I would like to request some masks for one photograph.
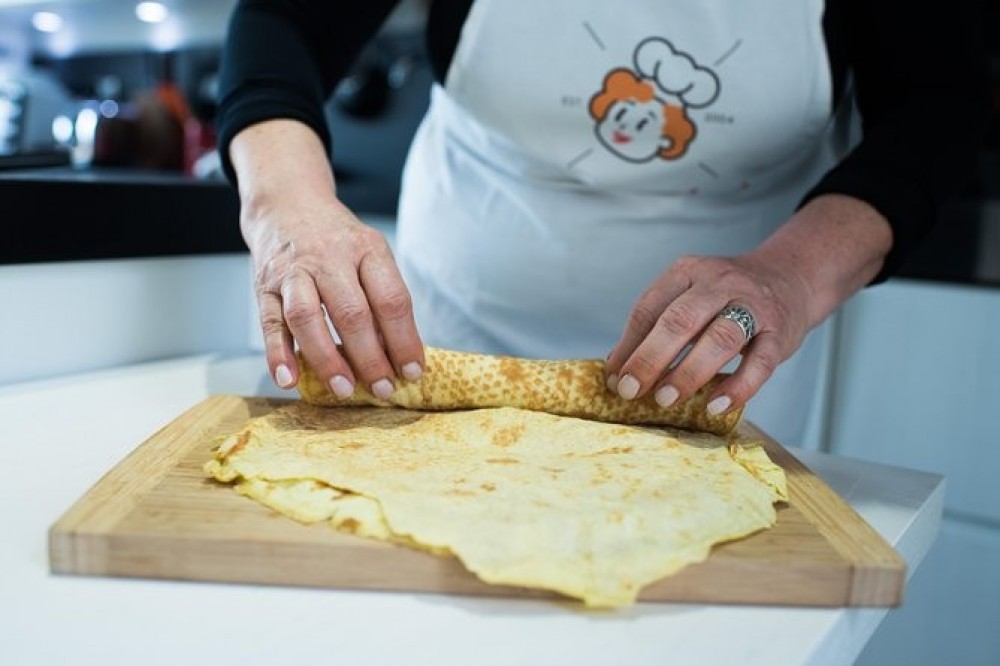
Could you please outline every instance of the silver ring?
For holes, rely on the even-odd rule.
[[[740,305],[732,304],[726,307],[719,313],[718,318],[730,320],[734,322],[741,328],[745,339],[744,344],[749,343],[757,331],[757,326],[756,321],[752,313],[746,308]]]

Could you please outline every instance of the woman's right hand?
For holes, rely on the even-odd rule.
[[[253,256],[255,289],[269,370],[277,385],[288,389],[296,384],[300,375],[293,348],[296,340],[303,357],[336,396],[349,397],[357,380],[366,384],[374,395],[386,398],[393,390],[395,377],[418,380],[424,364],[423,346],[414,321],[411,299],[385,238],[376,230],[364,224],[337,199],[325,153],[312,131],[295,121],[269,121],[242,131],[231,144],[231,156],[240,182],[242,232]],[[328,317],[342,342],[338,346],[328,325]]]

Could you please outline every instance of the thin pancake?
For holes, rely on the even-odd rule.
[[[328,519],[338,529],[457,557],[485,582],[549,589],[582,599],[589,606],[615,607],[632,603],[642,586],[705,558],[713,544],[750,534],[775,523],[774,502],[783,499],[784,473],[750,447],[735,446],[718,436],[671,433],[657,429],[607,424],[512,408],[433,413],[371,408],[328,409],[297,403],[252,421],[224,442],[205,470],[220,481],[238,483],[241,492],[305,523]]]

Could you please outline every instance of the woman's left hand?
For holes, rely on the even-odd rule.
[[[689,397],[739,354],[743,357],[736,371],[717,388],[707,408],[715,415],[744,404],[759,390],[779,364],[794,354],[812,324],[811,297],[804,279],[750,253],[735,258],[683,256],[659,276],[636,302],[623,334],[607,361],[608,387],[629,400],[653,392],[657,402],[664,407]],[[727,306],[740,305],[753,315],[757,331],[748,343],[741,325],[718,315]],[[686,348],[688,353],[677,363],[673,364]]]
[[[707,407],[715,415],[745,404],[763,386],[776,368],[796,351],[809,331],[877,275],[892,244],[892,232],[885,218],[869,204],[845,195],[827,194],[811,200],[754,251],[733,258],[692,256],[679,259],[656,279],[635,304],[621,339],[609,355],[606,368],[609,389],[630,400],[651,393],[663,407],[691,396],[738,355],[743,355],[736,371],[716,388]],[[731,304],[750,311],[757,330],[748,342],[740,325],[718,315]]]

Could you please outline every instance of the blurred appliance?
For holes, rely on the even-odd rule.
[[[59,142],[53,134],[53,122],[72,105],[72,98],[56,80],[42,73],[27,70],[11,72],[0,79],[0,168],[69,164],[69,152]]]

